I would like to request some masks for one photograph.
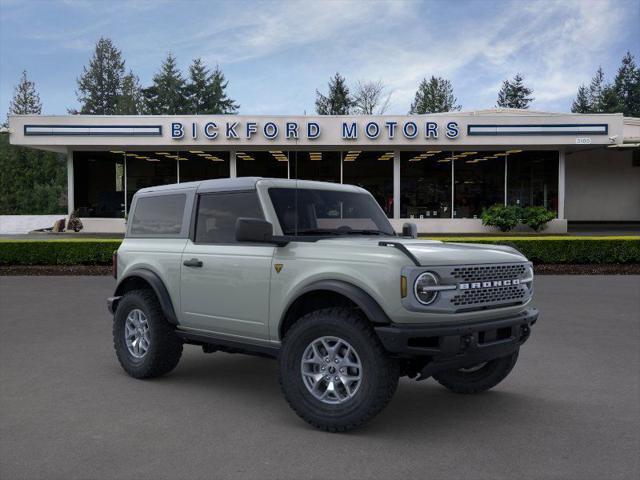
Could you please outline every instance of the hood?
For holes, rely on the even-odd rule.
[[[380,241],[391,241],[403,244],[418,260],[422,266],[473,264],[508,263],[524,262],[528,260],[522,254],[510,246],[463,243],[449,243],[433,240],[421,240],[393,237],[341,237],[336,239],[321,240],[321,242],[330,242],[352,247],[359,245],[370,248],[384,248],[377,246]]]
[[[475,264],[502,263],[509,263],[522,262],[528,260],[522,254],[515,249],[508,246],[465,243],[452,243],[421,241],[411,240],[413,241],[402,242],[407,248],[419,261],[423,266],[432,265]]]

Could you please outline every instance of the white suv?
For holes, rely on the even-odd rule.
[[[532,264],[514,248],[417,240],[414,225],[405,225],[404,236],[398,236],[371,194],[358,187],[328,183],[276,179],[238,178],[178,184],[142,189],[134,196],[126,237],[114,257],[118,282],[115,294],[107,301],[114,316],[113,331],[116,354],[125,372],[138,379],[166,374],[177,366],[184,343],[201,346],[205,352],[242,352],[278,358],[281,388],[293,409],[308,423],[327,431],[343,431],[356,427],[375,416],[390,400],[402,374],[420,380],[432,377],[456,393],[477,393],[495,386],[510,373],[539,313],[529,306],[533,291]]]

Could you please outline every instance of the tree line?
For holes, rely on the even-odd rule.
[[[167,55],[149,86],[143,87],[135,74],[127,68],[121,52],[110,39],[101,38],[96,45],[90,61],[77,80],[77,96],[80,108],[69,113],[105,115],[120,114],[236,114],[241,106],[227,95],[228,82],[218,65],[211,69],[200,59],[193,59],[186,76],[178,68],[176,58],[171,54]],[[0,214],[31,214],[64,213],[66,209],[66,159],[58,154],[9,145],[8,135],[0,135]],[[640,71],[632,54],[627,51],[612,81],[608,83],[603,69],[599,67],[590,83],[579,87],[571,108],[573,113],[602,113],[623,112],[625,116],[640,117]],[[386,112],[390,103],[391,93],[382,81],[359,81],[350,89],[345,78],[337,73],[329,80],[327,94],[316,90],[315,108],[319,115],[381,114]],[[441,77],[431,76],[420,81],[408,114],[425,114],[460,110],[451,81]],[[497,107],[527,109],[533,101],[533,89],[526,85],[523,76],[517,73],[513,78],[503,81],[495,102]],[[42,104],[35,85],[23,70],[9,107],[9,114],[42,114]]]
[[[79,110],[70,110],[70,113],[105,115],[126,114],[130,115],[145,114],[232,114],[237,112],[239,105],[227,96],[226,91],[228,84],[223,73],[217,65],[211,71],[200,58],[194,59],[189,67],[186,78],[177,66],[176,58],[170,53],[164,59],[158,72],[154,75],[150,86],[142,87],[138,78],[130,69],[127,73],[122,53],[109,38],[101,38],[97,43],[92,57],[77,81],[77,98],[81,106]]]

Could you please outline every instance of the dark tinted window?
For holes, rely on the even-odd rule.
[[[149,196],[138,198],[131,222],[131,233],[135,235],[178,235],[181,230],[183,219],[186,198],[186,194],[172,194],[168,195]]]
[[[394,231],[387,218],[372,196],[365,193],[314,189],[270,188],[269,193],[284,235],[361,234],[370,234],[383,233],[389,235],[394,235]]]
[[[195,239],[196,243],[235,243],[235,225],[238,217],[263,218],[256,191],[247,192],[212,194],[205,194],[200,196],[197,217]]]

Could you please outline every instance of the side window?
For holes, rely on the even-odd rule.
[[[244,192],[202,194],[199,198],[195,232],[195,243],[236,243],[235,236],[235,225],[238,217],[263,218],[256,191]]]
[[[147,196],[139,198],[138,197],[131,221],[131,234],[136,235],[179,235],[182,227],[186,198],[186,194],[171,194],[169,195]]]

